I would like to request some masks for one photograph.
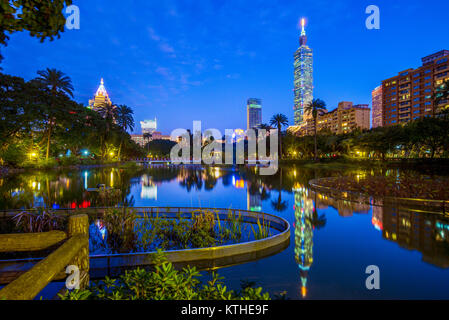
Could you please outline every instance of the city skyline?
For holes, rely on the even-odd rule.
[[[257,18],[243,28],[248,4],[203,2],[191,6],[176,2],[139,4],[139,13],[133,4],[110,4],[100,1],[92,5],[79,3],[81,15],[81,29],[63,33],[61,38],[41,44],[26,33],[19,33],[12,35],[7,47],[1,49],[5,59],[2,64],[3,72],[16,74],[29,80],[37,76],[36,71],[50,66],[59,69],[71,77],[75,87],[75,100],[85,105],[92,98],[100,78],[105,78],[112,103],[126,104],[134,109],[137,122],[157,116],[161,132],[169,132],[178,127],[190,127],[193,120],[202,120],[205,127],[230,128],[245,128],[246,118],[241,106],[248,96],[258,96],[265,102],[263,123],[268,121],[272,114],[281,112],[288,116],[290,124],[293,124],[293,97],[291,52],[295,50],[300,32],[298,24],[301,17],[307,17],[308,33],[314,35],[310,41],[315,53],[315,96],[327,101],[328,109],[334,109],[341,100],[357,101],[371,104],[371,92],[384,79],[394,76],[397,71],[416,65],[419,58],[444,49],[448,39],[442,28],[446,3],[440,3],[441,10],[436,11],[417,1],[408,2],[406,6],[379,1],[381,13],[381,30],[368,30],[365,26],[367,2],[334,3],[325,1],[318,4],[308,1],[287,6],[280,2],[275,5],[253,4],[251,15]],[[97,23],[98,19],[115,22],[124,12],[131,15],[123,24]],[[409,31],[398,41],[392,41],[404,27]],[[218,114],[218,109],[234,115],[221,121],[225,112]],[[389,43],[389,49],[382,48],[378,43]],[[193,18],[199,13],[202,18],[195,22]],[[418,47],[415,39],[424,39]],[[97,35],[102,35],[100,47]],[[414,23],[418,18],[422,23]]]

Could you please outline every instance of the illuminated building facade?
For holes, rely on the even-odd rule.
[[[305,19],[301,19],[301,25],[302,29],[300,39],[300,46],[294,54],[294,125],[299,126],[303,124],[307,115],[304,114],[304,109],[307,104],[313,100],[313,50],[307,46],[307,38],[305,30]]]
[[[382,98],[382,86],[377,86],[372,92],[372,128],[380,127],[383,125],[383,121]]]
[[[328,112],[324,112],[318,115],[317,120],[317,131],[328,130],[335,134],[343,134],[348,133],[356,129],[370,129],[370,117],[371,109],[365,104],[353,105],[353,102],[340,102],[335,110]]]
[[[260,99],[253,98],[249,98],[247,102],[247,129],[255,129],[259,128],[262,122],[262,103]]]
[[[351,102],[344,101],[339,103],[337,108],[330,112],[324,111],[318,114],[316,121],[317,128],[317,132],[324,130],[329,131],[334,134],[343,134],[348,133],[356,129],[370,129],[370,116],[371,110],[367,104],[361,104],[355,105]],[[288,131],[298,136],[313,135],[315,130],[315,121],[312,119],[308,119],[300,126],[292,126],[288,128]]]
[[[144,147],[146,142],[143,136],[144,135],[135,134],[131,134],[131,139],[139,145],[143,147]]]
[[[93,99],[89,100],[89,108],[97,112],[99,108],[104,105],[112,105],[111,101],[104,85],[104,81],[102,77],[100,84],[100,85],[97,90]]]
[[[157,129],[157,119],[153,119],[155,120],[145,120],[140,122],[141,126],[142,134],[149,133],[149,134],[153,134]]]
[[[396,76],[382,81],[382,118],[383,126],[391,126],[399,124],[403,124],[420,118],[432,116],[436,114],[442,109],[449,108],[449,100],[442,100],[436,106],[433,97],[437,89],[440,88],[444,81],[449,80],[449,50],[443,50],[422,58],[422,66],[417,69],[412,68],[402,71]]]

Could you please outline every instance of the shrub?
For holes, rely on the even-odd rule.
[[[223,278],[213,272],[211,279],[204,284],[198,279],[201,275],[195,268],[188,266],[180,271],[176,270],[172,264],[166,260],[165,256],[159,251],[156,255],[154,260],[155,264],[155,271],[147,271],[140,268],[126,272],[117,279],[111,279],[107,277],[105,280],[92,284],[88,289],[71,291],[64,295],[60,295],[61,299],[66,300],[180,300],[270,300],[269,293],[262,293],[262,288],[254,288],[251,286],[246,286],[239,292],[227,289],[223,282]]]
[[[109,208],[104,212],[103,221],[107,231],[107,240],[108,244],[113,251],[121,253],[124,252],[130,252],[134,249],[137,236],[135,232],[136,222],[137,216],[134,210],[127,208]]]
[[[23,232],[29,233],[40,232],[46,232],[54,230],[60,230],[64,229],[64,223],[63,218],[50,211],[43,209],[39,208],[36,212],[30,212],[24,211],[19,213],[12,218],[15,223],[17,228]]]
[[[80,164],[80,159],[79,159],[75,156],[72,155],[68,157],[61,157],[60,160],[60,164],[63,166],[71,166]]]

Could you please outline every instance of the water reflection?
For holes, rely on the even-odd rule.
[[[294,225],[295,233],[295,259],[299,268],[301,283],[301,296],[306,298],[307,290],[307,282],[308,274],[313,262],[313,232],[312,217],[314,209],[313,201],[307,197],[307,191],[302,186],[298,186],[294,189],[295,205],[295,227]]]
[[[372,248],[382,248],[382,254],[392,259],[401,254],[410,258],[395,270],[388,270],[401,278],[400,268],[420,272],[427,266],[433,270],[426,269],[426,278],[439,280],[442,276],[436,272],[449,268],[449,216],[415,211],[406,208],[380,207],[333,198],[323,193],[315,193],[308,188],[308,180],[340,174],[349,174],[357,176],[384,174],[400,175],[400,170],[337,170],[306,169],[293,166],[282,167],[274,176],[259,176],[256,168],[180,167],[166,166],[126,170],[118,168],[103,168],[75,171],[24,173],[0,179],[0,209],[27,208],[42,206],[53,208],[86,208],[104,205],[98,195],[86,190],[101,184],[121,190],[121,198],[111,205],[168,206],[195,206],[194,200],[220,207],[230,207],[277,214],[289,220],[294,230],[294,240],[288,252],[288,259],[276,261],[276,265],[289,265],[294,275],[287,279],[290,283],[298,283],[298,274],[300,278],[300,289],[295,289],[297,297],[314,297],[315,288],[325,276],[324,267],[327,271],[334,266],[319,266],[319,255],[331,255],[335,250],[336,237],[341,240],[339,249],[343,257],[350,256],[350,261],[341,261],[341,265],[349,266],[371,261],[371,256],[380,259]],[[104,242],[107,233],[100,220],[91,225],[91,244]],[[359,240],[368,247],[361,253],[364,257],[344,254],[355,250],[354,239]],[[334,280],[342,287],[346,279]],[[416,251],[421,253],[421,258],[415,258]]]
[[[399,246],[408,250],[417,250],[422,253],[422,260],[433,265],[443,268],[449,268],[449,216],[445,216],[436,214],[418,212],[406,209],[386,207],[376,207],[376,216],[373,215],[373,220],[377,223],[373,226],[381,225],[382,234],[383,238],[397,243]]]
[[[294,226],[295,232],[295,259],[300,271],[301,286],[300,293],[304,299],[307,295],[307,286],[308,274],[313,262],[313,242],[314,230],[323,228],[326,224],[325,214],[319,215],[316,209],[317,195],[312,193],[301,184],[297,183],[293,188],[295,203],[294,207],[295,211],[295,222]],[[316,199],[313,202],[311,194]]]
[[[152,177],[146,174],[143,174],[141,180],[141,190],[140,197],[143,199],[157,200],[157,185],[153,182]]]

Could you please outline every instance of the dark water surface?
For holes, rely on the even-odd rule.
[[[141,207],[148,206],[236,208],[271,213],[285,218],[291,225],[291,243],[287,249],[273,256],[256,261],[219,270],[231,287],[238,289],[241,280],[253,281],[274,295],[285,291],[288,298],[333,299],[361,298],[366,299],[414,298],[423,299],[449,299],[449,216],[414,211],[409,209],[377,207],[329,198],[325,195],[312,192],[307,184],[310,179],[345,174],[400,174],[401,170],[350,170],[342,171],[285,166],[277,175],[268,177],[259,176],[255,168],[242,169],[202,167],[189,168],[159,167],[132,169],[104,168],[62,172],[23,173],[7,178],[0,179],[0,209],[27,208],[37,206],[46,206],[54,208],[85,208],[103,205],[102,200],[85,190],[102,183],[114,188],[120,188],[125,196],[124,202],[131,206]],[[380,290],[368,290],[364,284],[368,275],[364,272],[368,265],[377,265],[380,271]]]

